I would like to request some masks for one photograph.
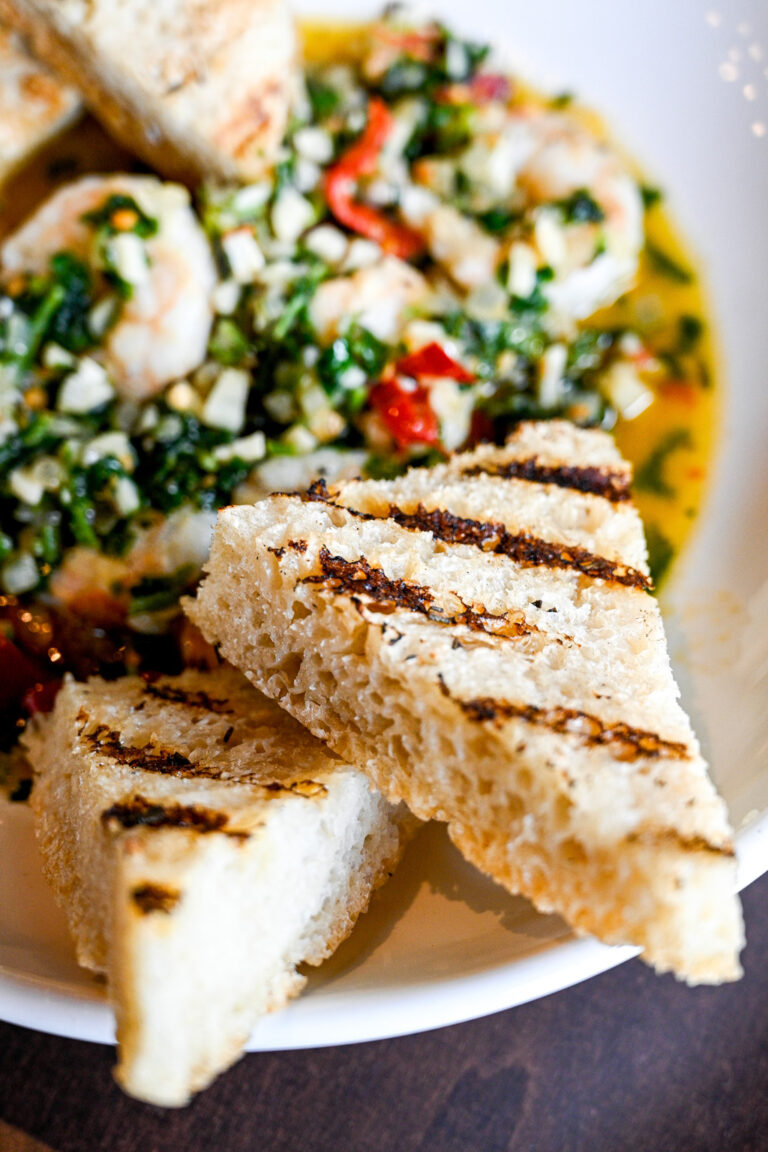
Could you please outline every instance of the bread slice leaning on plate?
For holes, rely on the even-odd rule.
[[[107,976],[116,1016],[119,1057],[116,1078],[131,1095],[159,1105],[181,1105],[239,1056],[258,1018],[296,996],[307,979],[296,966],[321,963],[349,933],[374,891],[391,874],[416,823],[404,807],[394,808],[372,790],[365,776],[333,755],[231,668],[209,673],[190,672],[148,683],[138,678],[64,683],[51,716],[33,723],[23,741],[36,775],[32,801],[45,873],[69,921],[80,963]]]
[[[9,173],[23,164],[47,141],[74,121],[83,108],[77,91],[58,80],[28,55],[19,36],[7,26],[0,24],[0,179],[4,179]]]
[[[284,134],[298,82],[298,49],[292,16],[284,0],[166,0],[155,3],[127,0],[0,0],[0,15],[27,37],[36,56],[80,91],[93,113],[116,138],[165,176],[191,181],[204,177],[247,181],[257,178],[271,162]]]
[[[606,434],[551,421],[521,425],[504,448],[485,446],[429,470],[413,470],[396,481],[350,482],[221,512],[205,578],[187,611],[209,640],[254,683],[343,756],[361,764],[390,801],[405,800],[417,816],[442,820],[467,859],[542,910],[558,912],[580,932],[641,947],[646,961],[694,983],[736,979],[743,936],[732,839],[725,808],[710,780],[671,672],[659,607],[651,594],[642,524],[629,496],[630,469]]]

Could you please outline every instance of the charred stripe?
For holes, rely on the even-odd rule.
[[[179,890],[163,885],[148,882],[137,886],[131,892],[131,898],[138,910],[143,915],[158,912],[169,915],[181,900],[182,894]]]
[[[626,473],[593,466],[548,465],[541,463],[536,456],[526,459],[509,461],[505,463],[469,466],[461,469],[462,474],[468,476],[488,475],[508,479],[516,479],[570,489],[604,498],[614,503],[626,502],[631,498],[629,478]]]
[[[539,567],[575,571],[586,577],[647,591],[651,590],[652,582],[648,576],[631,566],[608,560],[581,547],[555,543],[526,533],[510,533],[501,522],[475,520],[458,516],[444,509],[427,510],[420,502],[412,513],[391,503],[385,516],[345,508],[352,515],[365,520],[391,520],[408,530],[429,532],[445,543],[472,545],[490,554],[503,555],[524,567]],[[319,481],[309,489],[306,499],[344,508],[334,502],[323,481]]]
[[[146,799],[143,795],[136,794],[125,801],[116,803],[101,813],[101,821],[109,826],[118,825],[125,829],[140,827],[169,827],[189,829],[202,833],[224,831],[228,821],[228,815],[199,806],[186,806],[175,804],[166,804]],[[241,836],[245,833],[234,833]]]
[[[466,700],[453,696],[440,674],[439,681],[442,693],[453,701],[470,720],[477,722],[499,722],[516,719],[561,735],[569,735],[590,746],[609,746],[619,760],[666,757],[683,761],[689,758],[689,750],[684,743],[667,740],[652,731],[635,728],[623,722],[608,724],[592,714],[576,709],[562,707],[542,708],[534,705],[520,704],[492,697],[482,697]]]
[[[481,606],[470,606],[454,593],[459,609],[455,612],[436,602],[433,592],[427,587],[388,577],[383,570],[372,566],[364,556],[352,561],[333,555],[324,545],[319,552],[320,573],[302,579],[302,583],[322,585],[335,592],[349,596],[356,600],[363,596],[375,602],[384,612],[402,609],[420,614],[439,624],[467,627],[473,631],[508,639],[527,635],[538,630],[532,625],[527,624],[522,614],[494,615]]]

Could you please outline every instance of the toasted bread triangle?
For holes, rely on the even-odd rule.
[[[638,944],[648,962],[694,983],[736,979],[743,936],[731,832],[724,805],[713,787],[673,679],[658,604],[651,595],[642,524],[629,496],[630,469],[606,434],[554,422],[522,424],[504,448],[484,446],[430,470],[414,470],[396,481],[353,482],[221,512],[205,581],[187,611],[209,639],[258,686],[340,754],[361,764],[389,800],[405,800],[418,816],[446,821],[450,835],[468,859],[511,890],[608,942]]]
[[[37,776],[32,800],[45,872],[68,918],[81,964],[106,973],[116,1014],[119,1051],[118,1080],[130,1094],[158,1105],[180,1105],[238,1057],[260,1015],[283,1006],[306,983],[297,966],[321,963],[349,933],[375,888],[390,875],[415,824],[407,810],[393,808],[371,789],[366,777],[333,755],[231,668],[207,674],[194,671],[149,683],[137,678],[64,684],[52,715],[32,726],[24,741]]]

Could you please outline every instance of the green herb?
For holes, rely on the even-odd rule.
[[[395,61],[387,70],[378,82],[378,87],[381,94],[390,100],[394,100],[404,95],[424,91],[429,85],[429,69],[424,63],[406,57],[402,57]]]
[[[181,567],[168,576],[145,576],[131,589],[130,616],[161,611],[176,605],[181,595],[191,584],[198,574],[195,565],[189,564]]]
[[[655,271],[668,278],[679,283],[686,284],[693,282],[693,274],[652,242],[646,241],[646,253]]]
[[[619,333],[614,331],[607,331],[596,329],[584,329],[571,343],[568,349],[567,372],[570,377],[577,379],[585,374],[602,368],[608,354],[612,348]]]
[[[450,104],[430,103],[426,120],[422,128],[418,155],[424,152],[442,154],[451,153],[468,145],[472,138],[472,125],[474,110],[472,104]],[[410,156],[411,149],[409,144],[408,152]]]
[[[647,185],[640,185],[640,191],[644,207],[647,211],[662,201],[663,197],[663,193],[659,188]]]
[[[665,478],[664,473],[669,457],[679,449],[691,447],[691,436],[688,429],[680,427],[672,430],[664,437],[635,472],[634,484],[636,489],[653,493],[664,498],[674,496],[674,490]]]
[[[441,25],[433,25],[429,60],[418,59],[405,48],[377,83],[377,87],[381,94],[391,101],[404,95],[417,92],[432,98],[447,85],[455,83],[467,83],[471,81],[490,51],[488,45],[464,40],[457,37],[447,28]],[[455,66],[457,59],[464,57],[464,68],[457,70]],[[396,19],[392,22],[396,33],[399,29]]]
[[[340,102],[339,93],[332,87],[316,77],[309,75],[306,81],[308,95],[312,111],[312,119],[317,122],[328,119],[338,109]]]
[[[679,355],[685,355],[694,350],[700,341],[704,330],[704,325],[701,319],[693,315],[683,314],[678,318],[678,338],[675,351]]]
[[[133,197],[125,194],[114,194],[109,196],[99,208],[83,215],[81,219],[106,236],[113,236],[123,232],[131,232],[143,239],[148,239],[158,232],[159,225],[157,220],[144,212]]]
[[[674,557],[675,550],[673,545],[653,522],[646,526],[646,539],[648,550],[649,566],[654,585],[658,588],[668,571]]]
[[[210,339],[208,349],[210,355],[221,364],[225,366],[237,366],[247,359],[251,350],[249,342],[239,326],[231,318],[221,318],[216,325]]]
[[[574,94],[568,91],[564,91],[554,96],[550,102],[551,109],[564,109],[570,106],[575,99]]]
[[[231,443],[233,434],[204,426],[191,413],[176,413],[179,424],[178,433],[169,441],[150,440],[146,442],[133,478],[140,491],[152,493],[152,506],[166,514],[186,504],[199,508],[215,509],[230,501],[233,489],[245,479],[252,467],[237,458],[222,465],[213,457],[213,449],[221,444]]]
[[[69,252],[60,252],[52,257],[50,264],[50,273],[55,285],[63,289],[64,294],[61,302],[53,314],[45,336],[74,354],[79,354],[92,347],[95,341],[88,325],[88,315],[94,302],[94,290],[91,274],[85,265]]]
[[[496,234],[504,232],[515,220],[519,218],[519,214],[506,209],[499,208],[495,208],[479,215],[478,220],[489,233]]]
[[[599,223],[605,221],[605,212],[586,189],[578,189],[567,198],[555,203],[556,207],[563,213],[564,221],[569,224],[584,223]]]
[[[394,479],[403,474],[409,464],[392,455],[371,454],[367,457],[364,470],[366,478],[383,480]]]
[[[361,369],[367,381],[375,380],[380,374],[388,358],[388,348],[369,331],[357,324],[352,324],[343,337],[338,337],[321,355],[317,365],[318,375],[323,386],[333,400],[347,411],[355,411],[361,407],[367,396],[367,385],[350,391],[344,388],[343,377],[345,372],[354,367]]]

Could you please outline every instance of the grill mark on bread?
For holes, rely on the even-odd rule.
[[[219,714],[231,714],[233,710],[229,705],[228,701],[212,697],[206,692],[202,690],[191,692],[186,691],[176,686],[149,681],[145,682],[143,690],[145,694],[162,701],[180,704],[191,708],[202,709]]]
[[[323,783],[307,779],[301,779],[287,784],[275,781],[262,785],[268,792],[284,792],[308,798],[313,798],[327,795],[327,788]]]
[[[460,467],[460,474],[467,476],[487,475],[507,479],[518,479],[535,483],[553,485],[604,498],[615,504],[631,500],[630,482],[627,473],[595,466],[549,465],[541,463],[536,456],[525,459],[514,460],[503,463]]]
[[[106,725],[98,725],[92,732],[79,734],[94,752],[109,756],[117,762],[133,769],[186,779],[231,780],[236,783],[247,783],[259,787],[268,794],[280,793],[308,798],[326,794],[327,788],[321,783],[309,780],[301,780],[284,783],[277,781],[264,782],[257,774],[239,773],[235,776],[224,767],[210,766],[194,762],[180,752],[149,743],[142,746],[124,745],[118,732],[112,730]]]
[[[650,590],[651,580],[638,570],[595,554],[581,547],[554,543],[526,533],[509,533],[502,523],[493,521],[478,521],[457,516],[449,511],[440,509],[429,511],[420,503],[414,512],[408,512],[394,505],[389,505],[389,518],[405,529],[428,531],[443,542],[473,545],[485,552],[505,556],[524,567],[542,567],[574,570],[592,579],[598,579],[628,587]]]
[[[428,510],[420,502],[412,512],[390,503],[387,513],[383,515],[345,508],[351,515],[366,520],[392,521],[407,530],[429,532],[441,542],[474,546],[486,553],[505,556],[523,567],[540,567],[574,571],[588,578],[646,591],[652,590],[652,580],[634,567],[606,559],[581,547],[551,542],[524,532],[510,534],[502,522],[477,520],[458,516],[445,509]],[[307,494],[308,500],[344,508],[333,501],[324,482],[320,481],[312,485]]]
[[[248,838],[247,832],[226,829],[229,818],[227,814],[197,805],[168,804],[150,800],[137,793],[125,801],[116,803],[101,813],[101,820],[107,827],[129,829],[137,827],[189,829],[200,833],[223,832],[228,835],[243,839]]]
[[[442,693],[454,702],[469,719],[475,722],[502,722],[507,720],[518,719],[533,726],[544,728],[559,735],[570,735],[591,747],[608,746],[617,760],[628,761],[644,758],[654,759],[664,757],[679,760],[690,759],[690,751],[684,743],[665,739],[655,732],[633,727],[623,722],[607,723],[594,715],[578,709],[562,707],[543,708],[535,705],[524,704],[491,697],[479,697],[472,699],[462,699],[453,695],[439,673],[439,684]]]
[[[131,892],[131,898],[138,910],[143,916],[154,912],[158,912],[169,915],[180,901],[183,894],[178,890],[167,886],[154,883],[144,883],[134,888]]]
[[[323,545],[319,553],[320,573],[302,578],[301,583],[323,586],[333,592],[351,597],[354,603],[360,604],[360,597],[364,596],[371,600],[384,612],[402,609],[422,615],[439,625],[464,626],[473,631],[505,639],[519,638],[539,631],[535,626],[527,623],[522,613],[494,615],[481,606],[469,606],[454,592],[455,598],[462,607],[458,612],[453,612],[438,603],[432,591],[424,586],[388,577],[382,569],[372,566],[363,555],[353,562],[334,555]],[[371,611],[371,605],[364,605]]]
[[[629,833],[626,838],[626,842],[631,844],[635,843],[657,847],[661,847],[671,842],[684,851],[693,853],[705,851],[731,858],[735,857],[735,851],[732,844],[717,845],[699,835],[684,836],[671,827],[657,830],[645,830]]]

